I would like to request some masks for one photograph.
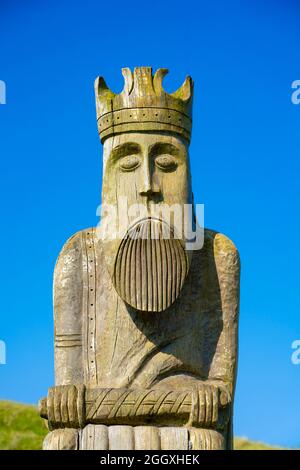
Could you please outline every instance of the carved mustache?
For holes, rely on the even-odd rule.
[[[140,221],[128,230],[118,249],[115,262],[113,281],[116,289],[120,296],[130,305],[138,310],[150,312],[159,312],[165,310],[178,298],[188,272],[188,265],[186,253],[179,240],[175,238],[172,228],[160,220],[148,218]]]

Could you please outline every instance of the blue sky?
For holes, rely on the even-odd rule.
[[[299,409],[300,366],[291,364],[291,342],[300,338],[299,253],[299,164],[300,107],[291,103],[291,83],[300,78],[299,18],[300,8],[296,1],[225,1],[179,0],[153,1],[146,8],[137,0],[108,2],[90,1],[80,2],[20,1],[1,1],[0,29],[1,49],[0,77],[7,85],[7,105],[0,105],[1,231],[1,293],[0,339],[7,344],[7,365],[0,365],[0,398],[35,403],[53,383],[53,362],[52,277],[55,260],[65,240],[76,231],[97,224],[96,208],[100,201],[101,183],[101,150],[96,127],[93,81],[97,75],[104,75],[113,91],[121,91],[123,84],[120,68],[126,66],[147,65],[170,68],[170,73],[165,80],[165,88],[171,92],[181,84],[186,74],[191,74],[195,82],[193,138],[191,148],[194,193],[196,202],[205,204],[206,226],[223,232],[233,240],[240,251],[242,263],[239,368],[235,409],[235,434],[286,446],[300,446]]]

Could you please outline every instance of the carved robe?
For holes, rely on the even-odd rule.
[[[91,228],[77,233],[65,244],[56,264],[54,280],[55,354],[55,385],[85,384],[89,388],[154,390],[182,392],[195,389],[201,383],[224,386],[230,394],[233,402],[236,371],[238,314],[239,304],[239,255],[233,243],[222,234],[206,229],[203,249],[194,252],[190,269],[179,298],[167,310],[155,313],[138,311],[127,305],[117,293],[106,268],[101,241],[97,239],[95,229]],[[187,424],[182,426],[163,426],[155,425],[135,426],[133,419],[124,425],[87,425],[83,430],[67,429],[57,429],[48,434],[44,443],[44,449],[66,448],[91,449],[227,449],[232,448],[232,410],[230,405],[224,420],[225,425],[216,425],[206,429]]]

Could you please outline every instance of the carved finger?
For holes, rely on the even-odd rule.
[[[225,407],[231,402],[231,397],[229,392],[224,388],[220,388],[220,396],[219,400],[220,402],[220,406],[224,408]]]
[[[69,426],[69,422],[68,405],[68,386],[64,386],[66,387],[63,387],[61,395],[61,401],[60,408],[62,423],[65,426]]]
[[[206,420],[206,403],[204,387],[200,387],[198,392],[199,396],[199,424],[200,426],[204,424]]]
[[[53,404],[54,414],[55,423],[56,427],[60,427],[61,425],[62,418],[61,417],[61,398],[62,390],[60,386],[54,388]]]
[[[76,428],[78,427],[77,408],[77,390],[75,386],[69,386],[68,391],[68,410],[70,427]]]
[[[212,387],[212,400],[213,404],[212,421],[212,425],[215,427],[218,421],[218,415],[219,397],[219,391],[217,387],[213,386]]]
[[[197,389],[194,389],[191,395],[192,401],[192,406],[189,420],[187,424],[190,426],[198,425],[199,417],[199,393]]]
[[[41,418],[48,420],[48,416],[47,401],[47,397],[39,400],[38,407],[39,413]]]
[[[80,428],[84,428],[86,419],[85,398],[85,386],[82,384],[78,385],[77,386],[77,409],[78,423]]]
[[[210,387],[209,385],[205,387],[205,391],[206,409],[206,419],[205,421],[207,425],[211,424],[212,418],[212,407],[213,409],[212,402],[212,398],[211,385]]]
[[[52,387],[48,389],[47,402],[47,410],[49,426],[50,429],[54,429],[55,428],[55,424],[54,405],[54,387],[53,389]]]

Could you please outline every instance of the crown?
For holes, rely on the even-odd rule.
[[[154,131],[171,132],[181,135],[189,142],[191,137],[192,119],[192,105],[193,83],[191,77],[187,77],[181,87],[171,94],[165,92],[162,85],[162,80],[169,70],[164,68],[158,69],[153,76],[151,67],[136,67],[133,72],[128,68],[123,68],[122,72],[125,82],[123,90],[120,94],[113,93],[107,86],[103,77],[98,77],[95,82],[96,105],[98,129],[102,144],[107,137],[125,132],[144,131]]]

